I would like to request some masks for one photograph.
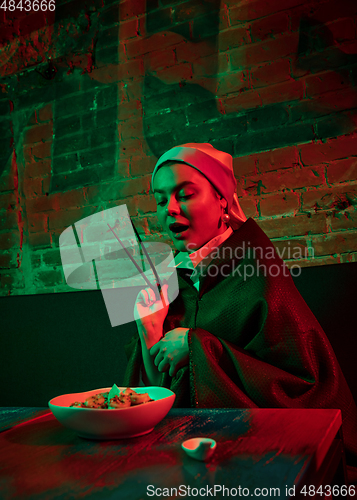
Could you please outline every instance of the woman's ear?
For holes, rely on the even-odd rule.
[[[221,206],[225,209],[227,208],[228,203],[227,201],[223,196],[219,195],[220,201]]]

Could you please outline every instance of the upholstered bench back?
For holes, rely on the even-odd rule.
[[[50,398],[63,393],[82,391],[122,384],[126,363],[124,346],[135,333],[135,323],[112,328],[100,291],[79,292],[9,297],[0,298],[0,312],[1,324],[0,347],[1,356],[0,375],[2,386],[1,406],[45,406]],[[324,329],[335,351],[352,392],[357,401],[356,354],[357,350],[356,301],[357,263],[307,268],[303,268],[300,276],[294,279],[297,287]]]

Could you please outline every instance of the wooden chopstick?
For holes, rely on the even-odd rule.
[[[108,226],[114,235],[115,237],[121,245],[137,269],[143,277],[150,288],[152,288],[153,287],[149,280],[147,278],[145,274],[140,268],[133,257],[130,254],[127,249],[124,245],[120,239],[116,234],[112,227],[107,223]]]
[[[130,219],[134,229],[136,235],[146,256],[148,261],[155,276],[157,282],[157,286],[159,290],[160,293],[161,291],[161,287],[162,285],[159,277],[155,267],[143,243],[139,234],[136,229],[134,224],[132,220]]]

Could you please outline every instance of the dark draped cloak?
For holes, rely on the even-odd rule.
[[[357,456],[357,410],[352,396],[331,346],[323,330],[296,288],[288,269],[276,252],[271,242],[253,219],[249,219],[215,251],[203,261],[200,270],[200,290],[195,288],[185,269],[177,269],[180,293],[170,305],[164,328],[165,333],[177,327],[189,327],[189,366],[182,367],[172,379],[165,371],[160,384],[171,389],[176,395],[175,407],[223,408],[326,408],[341,409],[345,445],[352,458]],[[124,386],[138,386],[142,361],[140,340],[138,335],[125,347],[128,361]]]

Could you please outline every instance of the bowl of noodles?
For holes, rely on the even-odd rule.
[[[176,395],[168,389],[161,387],[144,387],[134,388],[118,387],[114,384],[113,388],[102,388],[84,392],[61,395],[50,400],[48,404],[53,414],[62,425],[72,430],[82,438],[102,440],[103,439],[125,439],[140,436],[150,432],[167,414],[173,405]]]

